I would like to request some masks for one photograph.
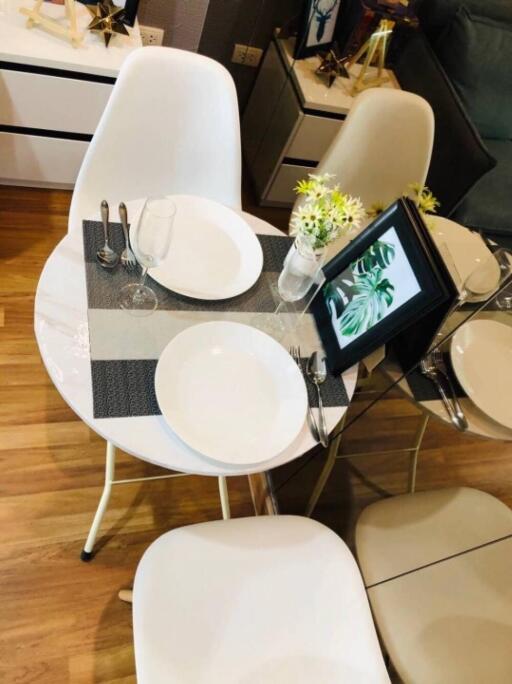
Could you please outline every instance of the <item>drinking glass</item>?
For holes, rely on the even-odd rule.
[[[158,299],[151,287],[146,284],[146,278],[148,269],[158,266],[167,255],[171,241],[173,225],[176,212],[176,206],[170,199],[163,197],[155,197],[146,199],[138,224],[131,233],[130,240],[132,248],[137,259],[142,268],[142,274],[139,282],[126,285],[120,290],[119,306],[133,315],[140,316],[148,315],[154,312],[158,306]]]
[[[314,250],[304,236],[298,234],[284,261],[283,267],[278,280],[278,293],[281,300],[274,313],[278,314],[286,302],[291,303],[304,299],[312,287],[316,283],[325,258],[326,249]]]

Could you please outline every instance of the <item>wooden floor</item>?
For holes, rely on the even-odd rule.
[[[21,684],[122,683],[135,682],[130,609],[117,600],[117,591],[130,585],[137,562],[148,544],[163,532],[186,523],[220,518],[216,480],[196,477],[115,488],[100,536],[101,553],[89,564],[79,562],[79,554],[101,491],[105,444],[74,415],[54,389],[43,368],[33,334],[33,302],[37,280],[47,256],[66,231],[69,194],[65,192],[0,188],[0,521],[3,541],[0,547],[0,682]],[[464,483],[482,488],[512,505],[512,446],[463,437],[435,423],[427,435],[418,475],[420,489]],[[340,462],[319,506],[318,516],[349,539],[355,512],[375,495],[376,485],[396,493],[405,487],[406,469],[402,458],[354,459],[359,475]],[[382,403],[347,435],[347,448],[377,448],[391,438],[405,439],[414,422],[412,407],[396,396]],[[321,461],[320,455],[279,491],[281,509],[300,513]],[[250,515],[253,509],[246,479],[234,478],[228,482],[233,516]],[[148,465],[122,454],[119,467],[121,477],[134,477],[154,472]],[[287,213],[267,210],[261,214],[278,225],[286,226]],[[273,475],[278,486],[301,464],[297,463]]]

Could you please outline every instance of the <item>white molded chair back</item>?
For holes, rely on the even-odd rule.
[[[75,187],[70,212],[69,229],[79,226],[84,218],[98,212],[101,200],[105,198],[113,209],[119,203],[150,195],[171,194],[195,194],[215,200],[237,209],[241,207],[241,164],[239,116],[235,86],[227,70],[214,60],[190,52],[169,48],[146,47],[134,51],[125,61],[81,167]]]
[[[410,183],[425,183],[431,157],[434,134],[434,115],[427,101],[412,93],[386,88],[372,88],[361,93],[356,98],[345,121],[314,173],[334,173],[342,191],[360,198],[367,210],[376,202],[382,202],[386,206],[402,196]]]

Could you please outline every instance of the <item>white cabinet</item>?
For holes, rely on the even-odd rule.
[[[72,133],[93,134],[99,119],[109,98],[113,84],[97,82],[47,74],[42,74],[16,70],[16,65],[9,65],[10,69],[0,68],[0,125],[52,130]]]
[[[88,145],[87,142],[76,140],[65,140],[39,135],[35,136],[31,135],[7,132],[0,132],[0,182],[14,185],[63,188],[73,186]]]
[[[23,2],[17,0],[4,0],[6,11],[0,15],[0,184],[69,188],[73,186],[87,148],[107,103],[121,65],[130,52],[141,45],[139,30],[137,24],[131,31],[130,37],[115,36],[107,50],[101,40],[101,36],[88,33],[81,46],[75,49],[68,43],[37,28],[27,30],[23,16],[18,11]],[[88,24],[89,16],[85,7],[77,3],[78,20],[82,28]],[[46,3],[45,12],[58,15],[64,8]]]
[[[352,104],[351,83],[350,79],[340,78],[329,89],[323,79],[314,74],[319,62],[318,56],[302,60],[293,60],[293,39],[283,40],[275,38],[270,44],[261,67],[242,120],[242,140],[245,160],[250,172],[261,204],[265,205],[289,207],[293,204],[295,197],[293,190],[298,180],[305,177],[314,170],[339,130]],[[392,73],[388,72],[390,79],[388,87],[399,87]]]

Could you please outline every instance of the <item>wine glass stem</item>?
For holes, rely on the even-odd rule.
[[[274,312],[274,315],[278,315],[283,307],[285,303],[286,302],[282,299],[280,299],[279,303],[276,308]]]
[[[135,292],[134,297],[134,301],[140,301],[143,297],[144,290],[143,289],[145,285],[146,278],[148,269],[148,267],[144,266],[142,268],[142,272],[141,277],[139,282],[139,286]]]

